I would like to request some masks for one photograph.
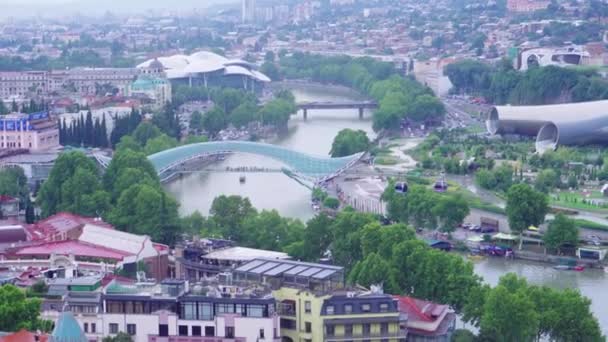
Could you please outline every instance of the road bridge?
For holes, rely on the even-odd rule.
[[[359,118],[362,119],[364,114],[365,109],[378,109],[378,103],[374,101],[340,101],[338,102],[305,102],[297,104],[297,108],[303,112],[303,116],[305,120],[308,118],[308,110],[344,109],[358,109],[359,113]]]

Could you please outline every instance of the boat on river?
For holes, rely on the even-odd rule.
[[[246,182],[246,178],[245,175],[241,175],[239,178],[239,182],[242,184]]]
[[[555,265],[553,268],[557,270],[569,270],[581,272],[584,271],[585,267],[581,265],[572,266],[566,265]]]

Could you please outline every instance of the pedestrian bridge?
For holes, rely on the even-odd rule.
[[[354,155],[338,158],[315,156],[299,152],[275,145],[254,142],[240,141],[220,141],[186,145],[164,151],[148,156],[149,160],[155,168],[161,179],[169,178],[174,172],[178,172],[181,165],[190,160],[206,156],[219,155],[230,153],[245,153],[258,155],[274,159],[285,165],[287,171],[295,176],[317,183],[333,178],[354,165],[364,153],[359,153]]]

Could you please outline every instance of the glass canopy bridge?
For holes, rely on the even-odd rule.
[[[362,153],[340,158],[334,158],[318,156],[314,156],[271,144],[242,141],[221,141],[186,145],[164,151],[148,156],[149,160],[155,168],[161,180],[167,180],[179,172],[180,167],[189,161],[206,156],[221,155],[229,153],[247,153],[271,158],[280,162],[285,165],[284,171],[288,176],[317,184],[335,177],[348,169],[357,163],[363,155]]]

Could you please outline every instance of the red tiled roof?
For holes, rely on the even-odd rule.
[[[434,322],[446,310],[448,310],[448,305],[443,305],[406,296],[394,296],[394,298],[398,300],[400,311],[408,314],[408,320],[415,320],[427,322]]]
[[[43,240],[48,238],[52,235],[62,232],[66,232],[70,230],[78,228],[87,224],[92,224],[106,228],[113,229],[113,226],[95,218],[80,216],[75,214],[64,212],[60,212],[36,223],[28,227],[30,234],[34,240]]]
[[[121,260],[130,254],[120,251],[83,242],[71,240],[66,240],[64,241],[44,243],[36,245],[24,247],[16,251],[14,254],[19,255],[49,255],[53,253],[63,255],[70,255],[92,257],[117,260]]]
[[[19,200],[11,196],[7,195],[3,195],[5,194],[1,195],[0,196],[0,202],[5,202]]]
[[[34,341],[44,342],[48,341],[48,335],[37,335],[26,330],[23,329],[19,331],[10,335],[0,337],[0,342],[36,342]]]

